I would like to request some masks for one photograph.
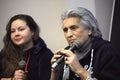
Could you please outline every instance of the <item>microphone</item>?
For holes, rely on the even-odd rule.
[[[72,45],[73,46],[69,46],[71,47],[67,50],[73,51],[77,48],[81,47],[81,45],[80,41],[76,40]],[[57,67],[60,63],[64,61],[64,57],[67,55],[63,55],[58,59],[57,60],[57,61],[52,64],[52,67],[53,69]]]
[[[24,72],[26,64],[26,63],[23,59],[19,62],[17,70],[18,69],[23,70]]]

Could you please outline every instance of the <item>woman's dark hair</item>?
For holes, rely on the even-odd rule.
[[[20,48],[13,43],[11,39],[11,26],[12,22],[19,19],[20,20],[21,20],[25,21],[27,25],[34,34],[32,38],[33,38],[33,42],[36,42],[39,37],[39,31],[40,33],[39,28],[39,27],[32,17],[28,15],[23,14],[19,14],[14,16],[9,20],[9,21],[6,27],[6,33],[3,40],[4,44],[4,46],[2,50],[3,56],[4,56],[3,61],[2,61],[4,65],[2,66],[4,71],[2,72],[4,72],[3,75],[6,74],[11,77],[13,75],[14,71],[16,68],[18,64],[18,63],[22,57],[23,53],[22,49],[21,51]]]

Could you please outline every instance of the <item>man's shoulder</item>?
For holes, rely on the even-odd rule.
[[[111,43],[109,41],[102,39],[104,38],[97,38],[99,37],[95,38],[92,40],[92,48],[95,49],[99,48],[108,47],[108,46],[111,47]]]

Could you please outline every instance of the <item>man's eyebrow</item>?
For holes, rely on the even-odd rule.
[[[76,25],[72,25],[68,28],[78,28],[80,26]]]

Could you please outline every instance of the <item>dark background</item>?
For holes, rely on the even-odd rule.
[[[111,35],[111,42],[114,48],[120,53],[120,0],[115,0],[114,12],[113,15],[114,13],[113,18],[112,28]]]

